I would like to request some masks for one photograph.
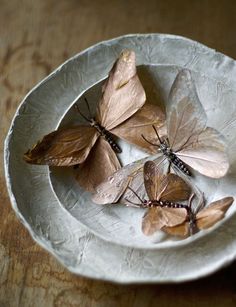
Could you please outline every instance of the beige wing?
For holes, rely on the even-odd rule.
[[[207,117],[199,99],[189,70],[186,69],[179,72],[172,86],[168,100],[167,107],[167,127],[168,135],[170,146],[175,152],[181,150],[185,146],[192,143],[193,139],[200,133],[205,129]]]
[[[118,126],[111,130],[112,133],[134,145],[138,146],[146,151],[151,154],[157,154],[157,147],[152,145],[145,141],[142,136],[143,135],[151,141],[151,143],[158,143],[156,134],[153,128],[153,124],[155,126],[160,136],[161,137],[166,135],[165,115],[163,111],[156,105],[148,103],[145,103],[143,107],[139,110],[131,117],[122,123]]]
[[[191,192],[191,187],[179,176],[175,174],[170,173],[166,175],[163,169],[164,167],[164,163],[159,165],[152,161],[147,161],[144,166],[144,182],[147,193],[150,200],[159,200],[176,202],[177,201],[183,201],[189,199]]]
[[[219,178],[224,176],[228,172],[229,164],[228,157],[226,153],[226,147],[225,142],[222,136],[219,132],[212,128],[207,128],[197,136],[193,142],[184,147],[176,154],[180,159],[202,174],[214,178]]]
[[[122,52],[119,58],[114,65],[109,74],[109,76],[103,87],[103,94],[98,106],[96,118],[98,122],[108,130],[112,129],[129,118],[142,107],[145,102],[146,98],[145,92],[141,83],[138,77],[135,64],[135,52],[130,50],[126,50]]]
[[[211,227],[223,218],[224,218],[225,214],[228,209],[232,204],[234,200],[233,197],[226,197],[224,198],[219,200],[212,203],[207,207],[200,211],[196,216],[196,225],[199,230],[206,229],[210,228]],[[186,237],[189,236],[190,232],[189,222],[186,221],[179,225],[172,227],[163,227],[163,229],[162,230],[171,235],[182,237]]]
[[[134,195],[131,191],[127,190],[128,186],[132,187],[142,197],[143,192],[145,192],[143,181],[143,164],[150,158],[145,158],[125,166],[120,169],[116,172],[109,178],[96,187],[95,192],[92,198],[93,201],[98,204],[106,204],[115,203],[122,200],[122,203],[126,203],[125,199],[127,198],[132,201],[132,200],[137,201],[137,199],[133,199]],[[139,191],[136,190],[139,189]]]
[[[146,198],[146,192],[144,184],[143,175],[143,167],[146,161],[153,159],[158,165],[163,159],[161,154],[153,156],[141,159],[125,166],[120,169],[116,172],[108,179],[101,183],[96,189],[92,199],[95,203],[100,204],[107,204],[119,202],[128,205],[130,205],[129,201],[136,202],[137,204],[138,200],[134,193],[127,187],[129,187],[139,195],[139,197],[143,199]]]
[[[223,137],[219,132],[212,128],[206,128],[206,114],[199,100],[195,86],[190,73],[188,70],[182,70],[177,76],[170,93],[167,109],[167,129],[170,146],[180,159],[193,168],[204,175],[214,178],[219,178],[224,176],[229,168],[229,164],[227,155],[225,142]]]
[[[148,236],[153,234],[157,231],[163,229],[163,227],[171,227],[182,224],[186,219],[187,217],[187,213],[185,209],[181,208],[166,208],[156,207],[154,208],[150,208],[146,213],[143,218],[142,223],[142,230],[144,234]]]
[[[93,127],[80,125],[73,127],[64,129],[60,129],[51,133],[47,135],[40,141],[31,149],[27,151],[24,155],[24,160],[29,163],[34,164],[44,164],[52,166],[67,166],[79,164],[85,161],[92,147],[96,141],[99,135]]]
[[[228,209],[232,204],[235,198],[231,197],[226,197],[224,198],[216,201],[212,203],[207,207],[200,211],[196,216],[196,224],[198,229],[207,229],[211,227],[225,216],[225,214]]]
[[[173,227],[163,227],[162,230],[167,233],[167,234],[184,238],[188,237],[190,233],[190,228],[189,223],[190,222],[186,221],[181,224]]]
[[[102,182],[108,178],[120,168],[120,163],[111,147],[106,140],[102,137],[100,137],[95,144],[85,162],[81,164],[76,172],[76,178],[79,183],[85,190],[89,191],[94,192],[95,188]]]
[[[150,200],[159,200],[161,197],[164,190],[165,192],[166,186],[167,188],[168,183],[166,179],[168,177],[161,171],[163,170],[162,165],[158,165],[153,161],[146,161],[144,165],[144,183],[147,194]]]
[[[190,198],[192,191],[191,187],[179,176],[175,174],[171,173],[169,173],[165,178],[166,183],[166,187],[163,191],[161,195],[161,199],[164,200],[173,202],[182,201],[188,200]]]

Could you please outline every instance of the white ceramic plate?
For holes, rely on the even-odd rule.
[[[113,63],[123,49],[128,48],[135,50],[137,57],[137,64],[150,68],[157,81],[161,83],[162,93],[166,96],[177,70],[184,67],[191,70],[197,83],[198,92],[209,118],[209,125],[221,129],[232,147],[230,152],[231,172],[224,180],[213,182],[209,191],[215,191],[213,197],[234,195],[233,187],[235,183],[235,141],[236,121],[234,121],[236,111],[234,102],[236,98],[236,68],[233,60],[200,44],[181,37],[166,35],[152,34],[148,35],[129,35],[98,44],[79,54],[65,63],[39,84],[25,97],[14,119],[5,144],[5,164],[6,178],[10,196],[15,211],[36,241],[53,254],[70,270],[82,275],[124,283],[137,282],[172,282],[191,280],[210,273],[233,260],[236,254],[236,242],[234,238],[234,232],[236,221],[233,216],[235,205],[229,212],[227,220],[212,230],[189,239],[185,243],[173,242],[154,244],[140,233],[140,225],[137,221],[138,213],[132,209],[124,215],[124,208],[107,207],[104,209],[91,204],[87,195],[71,182],[72,176],[68,173],[61,174],[61,170],[52,170],[51,183],[48,167],[27,165],[22,159],[23,153],[37,140],[57,127],[62,122],[74,120],[69,110],[77,98],[81,96],[89,89],[86,95],[90,99],[95,95],[100,86],[91,87],[105,78]],[[134,150],[124,162],[140,157],[141,152]],[[202,185],[208,185],[207,181]]]

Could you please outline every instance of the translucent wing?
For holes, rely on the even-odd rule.
[[[92,149],[85,162],[80,165],[77,171],[76,178],[80,185],[86,190],[93,192],[96,186],[105,180],[115,172],[121,167],[119,161],[111,147],[106,140],[102,137],[100,137]]]
[[[167,125],[168,135],[170,146],[175,152],[181,150],[185,146],[187,147],[189,143],[191,144],[193,138],[204,130],[206,126],[206,115],[197,94],[196,89],[192,80],[190,72],[187,70],[181,70],[178,74],[172,86],[168,100],[167,107]]]
[[[202,174],[214,178],[219,178],[225,175],[229,166],[228,158],[226,154],[226,148],[223,136],[213,128],[206,128],[206,114],[199,100],[190,72],[187,70],[182,70],[177,76],[171,89],[167,109],[167,127],[170,146],[180,159]]]
[[[110,72],[109,76],[106,82],[103,87],[103,95],[98,105],[97,113],[96,118],[98,122],[108,130],[112,129],[120,124],[130,117],[142,107],[145,102],[146,98],[145,92],[139,79],[137,75],[135,63],[135,53],[129,50],[125,50],[115,64]]]
[[[143,183],[143,166],[145,162],[149,158],[145,158],[125,166],[116,172],[109,178],[96,187],[95,192],[92,198],[93,201],[98,204],[105,204],[114,203],[118,202],[125,192],[127,188],[137,178],[138,183],[142,182],[143,188],[145,190]]]
[[[137,199],[133,193],[133,192],[128,189],[128,185],[133,190],[142,198],[146,195],[146,191],[144,186],[143,177],[143,169],[144,163],[151,159],[148,157],[143,159],[136,161],[123,167],[112,175],[111,177],[106,180],[97,187],[96,186],[95,192],[92,199],[95,203],[100,204],[104,204],[115,203],[119,201],[124,204],[128,204],[127,199],[130,201],[137,202]],[[152,157],[157,162],[163,159],[160,154]]]
[[[224,217],[226,212],[230,206],[231,206],[235,198],[231,197],[226,197],[224,198],[216,201],[212,203],[207,207],[200,211],[196,216],[196,224],[198,229],[207,229],[209,228],[219,221]]]
[[[24,154],[24,158],[26,162],[33,164],[45,164],[53,166],[66,166],[75,165],[83,162],[87,157],[92,147],[98,138],[98,134],[94,128],[89,126],[84,126],[82,125],[64,129],[60,129],[51,133],[47,135],[40,141],[30,150],[29,150]]]
[[[111,130],[112,133],[125,140],[132,144],[142,148],[151,154],[156,154],[157,150],[157,147],[153,146],[147,142],[143,139],[142,135],[147,136],[152,143],[156,143],[156,139],[157,137],[155,132],[152,126],[154,125],[158,131],[160,137],[166,135],[165,115],[163,111],[158,106],[153,104],[145,103],[143,107],[138,111],[134,115],[118,126]]]
[[[151,235],[155,233],[156,231],[160,230],[164,227],[172,227],[181,224],[186,220],[187,216],[187,212],[185,209],[181,208],[175,209],[177,208],[166,208],[157,207],[153,208],[150,208],[144,216],[143,218],[142,225],[142,230],[145,235]]]
[[[193,141],[177,153],[176,153],[179,158],[194,169],[203,174],[209,177],[215,178],[219,178],[224,176],[227,172],[229,167],[229,163],[228,158],[226,152],[226,148],[224,140],[222,136],[219,132],[212,128],[207,128],[199,134]]]

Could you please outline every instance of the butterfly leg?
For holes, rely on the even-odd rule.
[[[192,193],[189,199],[188,204],[189,211],[188,212],[189,228],[189,232],[191,236],[195,233],[197,232],[197,230],[195,220],[195,215],[192,209],[192,202],[194,197],[196,196],[195,193]]]

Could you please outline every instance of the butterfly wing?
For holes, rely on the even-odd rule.
[[[206,176],[214,178],[219,178],[224,176],[227,172],[229,167],[229,163],[228,158],[226,152],[226,148],[224,140],[221,134],[212,128],[207,128],[197,136],[193,142],[189,144],[182,149],[176,154],[182,161],[189,165],[194,169]]]
[[[163,165],[156,165],[156,163],[152,161],[149,161],[145,162],[143,171],[144,173],[144,183],[147,194],[150,200],[159,200],[162,195],[162,192],[165,190],[168,183],[166,179],[167,176],[162,173],[163,171]]]
[[[167,233],[167,234],[184,238],[189,236],[190,231],[189,222],[185,222],[179,225],[172,227],[163,227],[162,230]]]
[[[189,143],[192,143],[192,139],[194,138],[205,129],[207,117],[199,99],[197,94],[196,89],[192,80],[190,72],[187,70],[181,70],[178,74],[171,88],[168,100],[167,107],[167,128],[170,147],[176,152],[180,150],[185,146],[188,146]]]
[[[98,204],[104,204],[115,203],[119,201],[124,194],[128,187],[132,182],[137,181],[138,184],[143,183],[143,166],[145,162],[149,158],[146,158],[127,165],[123,167],[116,172],[109,178],[96,187],[95,192],[92,198],[93,201]],[[143,188],[145,190],[144,185]]]
[[[109,131],[120,124],[126,120],[130,117],[142,107],[145,102],[146,98],[145,92],[139,79],[136,71],[135,60],[135,52],[128,50],[122,52],[120,58],[116,62],[110,72],[108,78],[103,87],[103,92],[102,97],[98,105],[96,120]]]
[[[142,223],[142,230],[144,234],[149,236],[150,235],[154,234],[156,231],[160,230],[164,227],[172,227],[181,224],[185,221],[187,217],[187,213],[185,209],[181,208],[166,208],[156,207],[154,208],[150,208],[146,213],[143,218]]]
[[[210,205],[199,212],[196,216],[196,224],[198,229],[207,229],[209,228],[219,221],[224,217],[226,212],[228,209],[232,204],[235,198],[231,197],[226,197],[224,198],[211,203]]]
[[[128,189],[127,190],[128,186],[138,194],[142,199],[146,195],[146,191],[144,186],[143,177],[143,168],[146,161],[150,160],[150,157],[147,157],[134,162],[123,167],[116,172],[109,178],[99,185],[96,189],[92,199],[95,203],[100,204],[104,204],[115,203],[119,201],[124,204],[131,204],[126,200],[137,202],[137,199],[133,193],[133,192]],[[160,163],[163,159],[161,155],[157,155],[152,157],[156,163]]]
[[[116,155],[109,144],[104,138],[100,137],[90,152],[85,162],[81,164],[77,171],[76,178],[80,185],[81,186],[88,191],[93,192],[96,186],[105,180],[115,172],[121,167]]]
[[[163,111],[156,105],[148,103],[145,103],[143,107],[134,114],[134,115],[118,126],[111,130],[112,133],[125,140],[130,143],[142,148],[151,154],[156,154],[158,148],[150,144],[143,139],[142,135],[147,136],[150,141],[155,144],[157,137],[155,132],[152,125],[154,125],[158,131],[159,137],[166,135],[165,115]]]
[[[165,190],[162,192],[161,197],[162,200],[171,201],[171,202],[184,201],[189,199],[191,195],[192,191],[190,185],[189,185],[179,176],[175,174],[171,173],[170,173],[165,176],[166,186]]]
[[[84,162],[88,155],[92,147],[98,138],[98,134],[94,128],[89,126],[82,125],[64,129],[60,129],[51,133],[47,135],[40,141],[30,150],[29,150],[24,154],[24,158],[26,162],[33,164],[46,164],[52,166],[66,166],[75,165]]]
[[[199,230],[206,229],[210,228],[224,217],[226,212],[233,202],[234,201],[233,197],[226,197],[224,198],[216,201],[212,203],[207,207],[200,211],[196,216],[196,225]],[[163,229],[162,230],[171,235],[183,237],[185,237],[189,236],[190,229],[189,225],[189,222],[185,222],[179,225],[172,227],[163,227]]]
[[[177,76],[174,82],[169,96],[167,110],[167,127],[170,146],[179,158],[196,170],[207,176],[215,178],[219,178],[225,175],[228,169],[229,165],[227,156],[225,143],[222,135],[213,128],[206,128],[206,114],[199,100],[190,72],[187,70],[182,70]]]

